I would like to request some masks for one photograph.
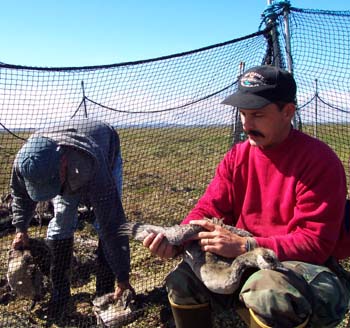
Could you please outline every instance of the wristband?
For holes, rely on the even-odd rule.
[[[247,237],[245,247],[246,252],[248,252],[256,248],[257,246],[257,244],[254,238],[250,237]]]

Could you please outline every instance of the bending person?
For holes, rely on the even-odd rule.
[[[93,208],[96,220],[95,226],[99,235],[98,258],[98,267],[96,281],[96,292],[98,296],[114,291],[117,299],[127,289],[133,290],[129,283],[130,259],[129,243],[127,238],[116,238],[116,233],[120,224],[125,223],[125,217],[121,201],[122,177],[122,163],[119,137],[114,128],[103,122],[85,119],[62,122],[35,132],[18,152],[13,165],[11,184],[13,200],[12,206],[13,212],[13,224],[16,228],[16,234],[12,246],[17,249],[28,247],[28,227],[32,218],[37,202],[53,199],[54,209],[54,217],[49,223],[47,233],[47,241],[53,256],[51,267],[52,293],[50,303],[50,311],[52,316],[62,316],[66,309],[67,302],[70,297],[70,269],[73,246],[73,237],[77,221],[77,209],[79,203],[88,202]]]

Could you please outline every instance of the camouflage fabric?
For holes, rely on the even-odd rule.
[[[193,273],[188,265],[182,261],[167,277],[166,282],[169,298],[173,303],[181,305],[189,305],[209,303],[214,312],[225,311],[233,307],[245,306],[252,309],[265,324],[272,327],[295,327],[309,318],[309,327],[334,327],[343,319],[348,308],[349,296],[349,290],[331,270],[326,267],[295,261],[283,261],[285,269],[277,271],[269,270],[260,270],[253,273],[249,272],[245,273],[249,278],[243,284],[236,294],[228,295],[215,294],[209,291]]]

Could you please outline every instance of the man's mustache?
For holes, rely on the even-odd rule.
[[[264,134],[257,130],[245,130],[247,131],[243,131],[248,135],[251,135],[257,137],[265,137]]]

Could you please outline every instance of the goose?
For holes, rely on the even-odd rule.
[[[195,224],[175,225],[166,227],[136,222],[128,222],[121,225],[118,232],[118,236],[129,236],[137,241],[142,242],[151,233],[162,233],[171,245],[179,246],[183,246],[183,250],[180,254],[184,260],[190,267],[199,280],[212,292],[222,294],[232,294],[239,286],[243,273],[247,270],[286,270],[278,259],[274,251],[263,247],[258,247],[234,258],[226,258],[210,252],[203,251],[197,241],[191,239],[196,233],[206,230],[200,226]],[[221,219],[213,218],[208,220],[215,224],[219,224],[228,230],[242,237],[252,237],[252,234],[245,230],[223,224]]]
[[[44,289],[44,277],[48,277],[50,264],[51,253],[44,239],[39,238],[35,239],[33,238],[29,238],[29,247],[25,249],[10,249],[8,255],[8,266],[6,276],[9,287],[10,286],[11,290],[17,297],[32,300],[30,310],[35,306],[36,302],[43,297]]]

